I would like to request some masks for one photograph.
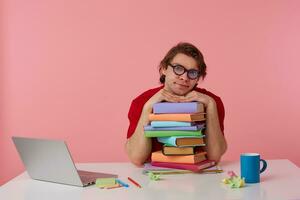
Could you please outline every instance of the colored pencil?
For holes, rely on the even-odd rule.
[[[120,184],[120,185],[124,187],[128,187],[130,186],[119,179],[116,179],[116,182]]]
[[[202,170],[204,171],[200,171],[200,173],[207,173],[211,172],[214,173],[212,172],[217,173],[221,173],[224,171],[222,170]]]
[[[140,184],[139,184],[135,181],[129,177],[128,176],[128,180],[134,184],[136,186],[140,188],[142,188]]]
[[[113,189],[123,187],[121,185],[117,185],[118,186],[106,187],[104,188],[108,189]]]

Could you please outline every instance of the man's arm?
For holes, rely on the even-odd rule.
[[[152,108],[155,103],[163,101],[173,102],[177,102],[179,101],[178,96],[170,94],[169,92],[163,89],[159,91],[154,95],[145,103],[136,128],[133,134],[127,141],[125,147],[130,160],[136,165],[141,166],[147,159],[150,156],[152,148],[152,139],[144,136],[144,126],[149,124],[149,115],[152,111]]]
[[[221,158],[221,156],[225,153],[227,148],[227,144],[223,134],[221,130],[219,121],[218,112],[217,108],[216,103],[212,98],[206,106],[206,139],[208,159],[214,160],[218,162]]]
[[[144,136],[144,126],[148,124],[149,123],[148,116],[151,112],[152,108],[146,105],[145,105],[142,112],[136,128],[134,133],[133,134],[127,141],[125,146],[128,156],[132,163],[133,163],[138,166],[141,166],[146,161],[150,154],[152,149],[152,142],[151,138],[148,138]]]

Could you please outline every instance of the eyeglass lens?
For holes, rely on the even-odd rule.
[[[186,71],[187,73],[188,78],[192,79],[196,79],[199,75],[199,71],[194,69],[188,70],[183,67],[184,66],[178,65],[174,65],[176,66],[171,65],[173,68],[174,73],[177,75],[183,75]]]

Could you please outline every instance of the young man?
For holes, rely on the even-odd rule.
[[[223,124],[224,120],[224,107],[220,98],[207,90],[196,87],[200,78],[204,79],[206,72],[206,65],[202,54],[194,45],[187,43],[179,43],[171,49],[169,51],[161,62],[159,67],[160,81],[163,85],[160,87],[148,90],[133,100],[128,115],[130,123],[127,135],[126,150],[131,162],[140,167],[150,156],[152,151],[161,149],[161,145],[154,139],[148,138],[145,137],[143,127],[149,123],[148,116],[152,111],[153,104],[163,101],[174,102],[185,102],[196,101],[201,102],[205,105],[206,111],[206,146],[207,154],[209,159],[219,161],[221,157],[225,152],[227,148],[226,141],[223,134],[224,128]]]

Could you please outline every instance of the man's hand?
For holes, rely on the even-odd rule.
[[[208,107],[210,105],[214,105],[215,103],[214,99],[211,97],[207,95],[193,90],[184,96],[181,96],[173,94],[164,89],[162,89],[158,92],[151,98],[149,100],[146,104],[147,104],[147,107],[151,106],[152,108],[153,104],[164,101],[171,102],[188,102],[195,101],[203,103],[206,106],[204,107]]]
[[[203,103],[206,106],[204,107],[208,107],[211,104],[215,104],[215,102],[213,98],[205,94],[195,91],[192,91],[190,92],[186,95],[181,97],[181,101],[179,102],[188,102],[195,101]]]
[[[148,109],[152,109],[153,105],[156,103],[164,101],[171,102],[182,102],[183,100],[183,96],[181,96],[175,95],[164,89],[162,89],[159,91],[148,100],[145,105],[144,108]]]

